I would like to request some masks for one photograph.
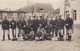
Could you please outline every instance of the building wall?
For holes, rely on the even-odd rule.
[[[70,17],[74,18],[73,17],[73,15],[72,11],[74,10],[78,11],[75,13],[77,13],[76,17],[77,16],[76,18],[78,19],[74,20],[74,24],[80,24],[80,0],[69,0],[70,4],[70,8],[65,9],[68,10],[69,10]],[[63,14],[64,16],[64,1],[66,0],[61,0],[60,3],[60,14]]]
[[[62,15],[63,20],[64,18],[64,0],[60,0],[60,15]]]
[[[77,15],[75,16],[77,16],[77,20],[74,20],[75,25],[76,24],[80,24],[80,0],[75,0],[71,2],[71,9],[72,9],[77,11]]]

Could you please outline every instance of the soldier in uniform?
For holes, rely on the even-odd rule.
[[[34,32],[34,38],[35,40],[35,35],[39,26],[39,22],[37,17],[35,16],[33,16],[34,20],[33,18],[31,27],[32,28]]]
[[[47,20],[45,20],[43,16],[40,16],[39,24],[41,25],[41,28],[45,28],[46,24],[47,24]]]
[[[52,34],[54,37],[54,27],[55,29],[54,25],[55,25],[54,19],[53,17],[50,21],[50,23],[52,26]]]
[[[44,37],[46,40],[51,40],[52,36],[51,34],[52,28],[52,26],[49,21],[47,21],[47,25],[45,27],[46,35],[45,33]]]
[[[71,41],[71,36],[73,35],[71,35],[73,27],[73,22],[72,18],[71,18],[68,16],[65,21],[66,31],[66,37],[67,35],[66,40]]]
[[[58,33],[59,35],[58,40],[63,41],[64,40],[63,36],[64,38],[64,21],[61,17],[61,14],[58,19]]]
[[[43,33],[44,29],[44,28],[41,27],[41,24],[40,24],[37,30],[36,34],[36,38],[34,39],[39,40],[43,40],[44,36],[44,31]]]
[[[16,20],[14,20],[14,16],[10,22],[10,27],[12,31],[13,39],[12,38],[13,42],[15,40],[17,40],[16,37]]]
[[[24,20],[25,19],[21,17],[19,21],[17,23],[19,31],[18,34],[18,36],[19,38],[22,33],[23,31],[24,33],[23,29],[26,25],[26,21]]]
[[[5,18],[2,22],[2,26],[3,34],[3,41],[5,41],[5,33],[8,31],[7,37],[8,35],[8,40],[10,40],[10,33],[9,35],[10,31],[9,33],[10,26],[8,25],[10,25],[9,20],[8,21],[6,16]]]
[[[30,27],[32,24],[32,20],[30,16],[29,19],[27,21]]]
[[[25,40],[29,40],[31,38],[30,35],[31,37],[30,33],[32,30],[30,26],[28,25],[30,24],[26,24],[26,25],[23,29],[25,33],[23,35],[23,39]]]
[[[55,35],[57,38],[58,34],[58,21],[57,16],[54,21],[54,29]]]

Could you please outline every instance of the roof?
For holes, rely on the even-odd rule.
[[[54,10],[54,14],[60,14],[60,8],[58,8]]]
[[[27,13],[24,11],[6,11],[0,10],[0,13],[4,13],[2,12],[6,13],[4,12],[9,13]]]
[[[48,12],[53,13],[54,11],[54,9],[51,4],[45,4],[41,3],[38,3],[34,4],[30,6],[26,6],[19,9],[17,10],[20,11],[32,12],[33,9],[34,11],[35,12],[42,12],[40,13]]]

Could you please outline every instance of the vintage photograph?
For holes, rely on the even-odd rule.
[[[79,33],[80,29],[80,0],[0,0],[0,51],[80,51],[80,31]]]

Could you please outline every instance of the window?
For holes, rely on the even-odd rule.
[[[73,19],[76,20],[77,20],[77,11],[75,10],[73,10]]]

